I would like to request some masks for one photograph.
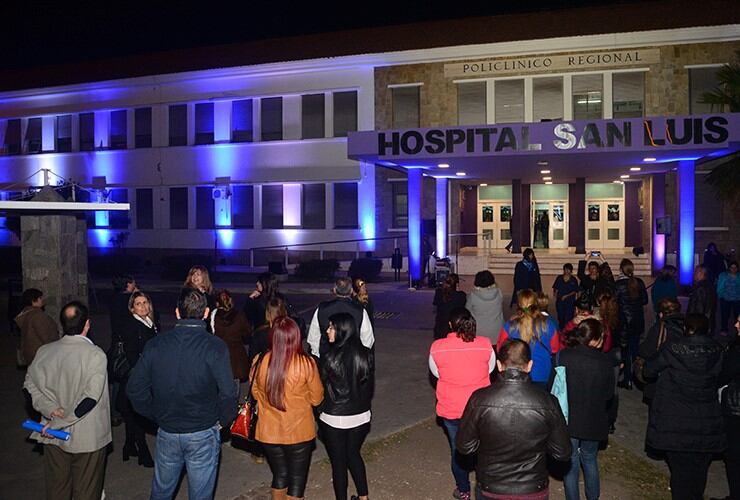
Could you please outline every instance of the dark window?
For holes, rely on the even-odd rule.
[[[188,229],[188,188],[184,187],[178,187],[176,188],[170,188],[170,229]]]
[[[28,121],[25,138],[25,148],[27,153],[40,153],[42,150],[42,122],[41,118],[30,118]]]
[[[266,185],[262,187],[262,227],[265,229],[283,229],[283,185]]]
[[[392,211],[393,215],[392,228],[408,228],[408,189],[407,182],[391,182],[392,190],[393,202]]]
[[[261,101],[261,140],[265,141],[282,140],[283,136],[282,115],[282,97],[275,97],[273,98],[263,98]]]
[[[5,153],[11,155],[21,154],[21,119],[8,119],[4,139],[3,148]]]
[[[72,148],[72,115],[62,115],[56,117],[56,133],[55,140],[56,138],[55,150],[58,152],[71,152]]]
[[[357,131],[357,91],[346,91],[344,92],[337,92],[333,93],[334,106],[333,115],[333,125],[334,129],[333,134],[334,137],[346,137],[349,131]]]
[[[129,226],[129,215],[128,211],[109,211],[109,227],[116,229],[127,229]],[[108,198],[109,202],[122,203],[128,203],[128,189],[119,188],[117,189],[110,189]]]
[[[208,103],[199,103],[195,104],[195,144],[214,144],[214,104],[210,102]]]
[[[76,192],[76,198],[77,202],[86,203],[91,202],[91,192],[86,189],[78,189]],[[96,212],[91,210],[85,210],[85,217],[87,228],[96,228]]]
[[[253,186],[240,185],[232,187],[231,210],[232,208],[232,227],[237,228],[254,228],[254,223]]]
[[[81,113],[79,116],[79,131],[80,151],[91,151],[95,148],[94,125],[94,113]]]
[[[392,88],[392,104],[393,128],[418,128],[420,125],[420,86],[412,86],[410,87],[402,87]]]
[[[232,101],[232,142],[253,142],[253,101],[250,99]]]
[[[187,104],[182,104],[178,105],[169,105],[169,146],[183,146],[187,145]]]
[[[334,183],[334,227],[338,229],[354,229],[358,227],[358,185],[355,181],[345,183]]]
[[[196,188],[196,229],[213,229],[215,226],[214,220],[215,212],[215,204],[213,198],[213,187],[209,186],[205,187],[201,186]]]
[[[703,102],[704,93],[715,91],[719,85],[717,77],[717,73],[720,67],[709,67],[707,68],[689,68],[689,82],[690,114],[701,114],[719,112],[723,111],[722,107]]]
[[[135,109],[134,116],[135,148],[150,148],[152,145],[152,109],[148,107]]]
[[[150,188],[140,188],[136,190],[136,213],[137,229],[153,229],[153,190]]]
[[[326,224],[325,209],[325,197],[326,189],[324,184],[308,184],[303,185],[302,196],[302,227],[305,229],[325,229]]]
[[[325,113],[325,98],[324,94],[311,94],[302,96],[302,139],[324,138],[325,125],[324,121]]]
[[[724,225],[722,216],[723,206],[722,200],[717,196],[716,191],[711,184],[707,183],[707,175],[703,173],[695,175],[695,200],[696,206],[695,227],[716,227]]]
[[[110,139],[110,149],[127,149],[127,114],[126,110],[117,110],[111,112]]]

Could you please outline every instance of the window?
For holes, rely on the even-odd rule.
[[[392,88],[392,115],[393,119],[392,128],[418,128],[420,125],[420,86],[412,86],[410,87],[400,87]]]
[[[283,136],[282,115],[282,97],[275,97],[273,98],[265,98],[261,100],[261,140],[265,141],[282,140]]]
[[[495,119],[496,123],[524,122],[524,80],[500,80],[495,82],[494,92],[495,104]]]
[[[208,103],[195,103],[195,144],[214,144],[214,104],[210,102]]]
[[[11,155],[16,155],[21,153],[21,119],[8,119],[6,127],[3,148],[5,153]]]
[[[129,216],[128,211],[109,211],[109,227],[116,229],[127,229],[129,226]],[[122,188],[109,189],[108,202],[123,203],[128,203],[128,189]]]
[[[94,125],[94,113],[81,113],[79,116],[79,139],[80,143],[79,147],[80,151],[91,151],[95,148]]]
[[[262,225],[263,229],[283,229],[283,185],[264,185],[262,188]]]
[[[232,186],[232,196],[231,200],[232,216],[232,227],[237,228],[248,228],[250,229],[254,227],[254,223],[253,186],[241,185],[236,186]]]
[[[603,115],[602,97],[603,83],[603,74],[595,74],[591,75],[576,75],[572,77],[573,120],[586,119],[601,119]]]
[[[407,182],[391,182],[393,199],[392,202],[392,213],[393,215],[392,228],[408,228],[408,207]]]
[[[200,186],[196,188],[196,229],[212,229],[216,226],[214,220],[215,214],[215,206],[213,198],[213,186]]]
[[[136,215],[137,229],[153,229],[153,190],[150,188],[138,188],[136,191]]]
[[[346,137],[349,131],[357,131],[357,91],[346,91],[342,92],[333,92],[333,102],[334,106],[333,115],[334,128],[333,133],[333,137]]]
[[[626,73],[613,73],[612,77],[613,113],[613,118],[631,118],[644,116],[644,72],[628,72]]]
[[[324,94],[311,94],[302,96],[302,123],[302,139],[324,138],[325,134],[325,125],[324,121],[325,111],[325,98]]]
[[[170,216],[170,229],[188,229],[188,188],[184,187],[178,187],[176,188],[170,188],[170,198],[169,202]]]
[[[326,191],[325,184],[308,184],[303,185],[302,202],[302,227],[305,229],[325,229],[326,225],[325,208],[325,195]]]
[[[562,77],[533,78],[533,121],[536,122],[556,120],[561,120],[563,117],[564,106],[563,101],[563,81]]]
[[[182,104],[178,105],[169,105],[169,146],[183,146],[187,145],[187,104]]]
[[[253,142],[253,101],[250,99],[232,101],[232,142]]]
[[[126,110],[117,110],[111,112],[110,119],[111,119],[110,132],[110,149],[127,149],[127,114]]]
[[[689,68],[689,87],[690,109],[690,114],[703,114],[722,111],[715,106],[707,103],[703,103],[703,94],[712,91],[718,86],[717,72],[721,67],[711,67],[707,68]]]
[[[486,82],[474,82],[470,83],[457,84],[458,106],[458,125],[464,125],[484,124],[487,122],[486,103]]]
[[[42,122],[41,118],[30,118],[28,121],[25,137],[25,151],[30,154],[35,153],[40,153],[42,150]]]
[[[705,172],[695,174],[695,204],[696,210],[695,227],[713,227],[722,226],[723,219],[722,215],[723,209],[723,205],[722,200],[718,197],[714,188],[706,181],[707,177]]]
[[[60,152],[71,152],[72,148],[72,115],[62,115],[56,117],[55,151]]]
[[[358,184],[355,182],[348,182],[344,183],[334,183],[334,227],[338,229],[356,229],[358,226]]]
[[[150,148],[152,145],[152,109],[148,107],[146,108],[139,108],[134,110],[134,120],[135,148]]]

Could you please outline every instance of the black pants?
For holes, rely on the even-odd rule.
[[[706,485],[708,470],[712,460],[712,453],[696,452],[684,452],[666,451],[666,457],[670,470],[670,483],[673,500],[702,500],[704,491]]]
[[[314,441],[310,441],[289,445],[267,444],[263,442],[263,448],[273,475],[271,488],[278,489],[288,488],[287,495],[302,498],[304,494]]]
[[[725,417],[725,425],[727,436],[727,449],[725,453],[725,464],[730,496],[734,500],[740,500],[740,417]]]
[[[348,485],[348,468],[357,489],[358,496],[368,496],[368,486],[365,465],[360,452],[363,443],[370,429],[370,422],[351,429],[340,429],[332,427],[321,421],[319,422],[321,435],[331,462],[333,484],[336,500],[346,500]]]
[[[740,314],[740,301],[729,301],[719,298],[720,306],[720,310],[721,318],[720,331],[731,332],[734,330],[734,324]],[[728,327],[728,319],[729,321],[729,330]]]

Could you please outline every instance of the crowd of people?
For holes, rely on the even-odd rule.
[[[670,468],[673,499],[702,499],[710,462],[719,455],[724,458],[731,499],[740,498],[740,444],[738,437],[740,406],[738,351],[739,323],[737,261],[719,261],[716,246],[709,245],[705,264],[697,265],[686,311],[681,312],[675,266],[666,266],[649,288],[635,273],[633,261],[622,259],[617,277],[599,252],[588,253],[596,259],[580,263],[577,277],[568,263],[551,287],[557,320],[548,313],[550,297],[543,293],[540,273],[533,249],[526,249],[515,269],[512,317],[503,322],[502,295],[489,271],[478,272],[470,295],[458,290],[459,277],[451,273],[436,292],[435,340],[429,355],[430,370],[436,378],[437,412],[449,440],[456,499],[472,499],[467,454],[477,451],[478,498],[533,499],[548,498],[546,455],[571,463],[563,476],[566,499],[580,499],[579,478],[582,469],[586,499],[599,499],[600,486],[597,456],[617,423],[619,390],[640,386],[649,414],[645,445],[649,457],[664,459]],[[656,322],[647,329],[645,310],[651,295],[656,316]],[[565,392],[557,387],[558,372],[564,373]],[[721,324],[714,328],[719,297]]]
[[[262,274],[241,308],[228,290],[215,290],[205,266],[194,266],[187,275],[175,306],[176,327],[165,333],[151,298],[131,276],[117,276],[110,308],[111,342],[105,350],[94,344],[89,311],[81,302],[67,303],[60,312],[61,339],[54,320],[45,313],[43,292],[31,288],[23,293],[24,308],[15,319],[22,332],[21,355],[28,366],[24,388],[43,429],[31,437],[42,444],[47,498],[100,499],[107,452],[119,414],[125,427],[122,461],[135,457],[140,466],[154,468],[151,499],[172,499],[185,467],[190,498],[213,498],[222,443],[248,387],[259,408],[254,442],[245,443],[254,460],[270,464],[272,499],[303,499],[316,437],[323,442],[330,460],[335,498],[347,499],[351,475],[357,493],[351,499],[368,500],[368,478],[360,451],[370,429],[375,372],[373,304],[363,279],[338,278],[331,299],[320,303],[307,323],[302,319],[270,273]],[[578,499],[581,470],[587,499],[600,498],[598,454],[617,424],[619,390],[640,386],[649,414],[645,446],[650,456],[665,459],[670,467],[673,498],[695,499],[703,496],[709,464],[718,453],[724,455],[731,498],[740,498],[740,352],[736,332],[740,325],[740,285],[736,262],[697,266],[687,311],[681,312],[675,269],[667,266],[649,288],[636,274],[630,259],[621,260],[617,277],[602,257],[575,268],[567,263],[546,295],[534,252],[527,248],[514,273],[513,315],[505,319],[502,292],[490,270],[477,273],[471,293],[459,290],[459,277],[451,273],[435,292],[434,340],[429,352],[429,368],[436,381],[437,413],[450,445],[455,499],[472,499],[470,471],[475,468],[478,498],[542,500],[548,498],[548,456],[562,463],[566,499]],[[655,323],[647,328],[645,310],[650,295],[657,315]],[[145,433],[156,428],[156,449],[149,451]],[[70,432],[68,442],[50,437],[49,429]],[[714,328],[719,304],[721,324]]]

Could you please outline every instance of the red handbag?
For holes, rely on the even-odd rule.
[[[264,355],[261,354],[252,371],[247,390],[247,394],[243,403],[239,405],[237,416],[230,429],[231,435],[237,437],[250,441],[255,441],[257,418],[258,418],[257,403],[251,391],[253,383]]]

